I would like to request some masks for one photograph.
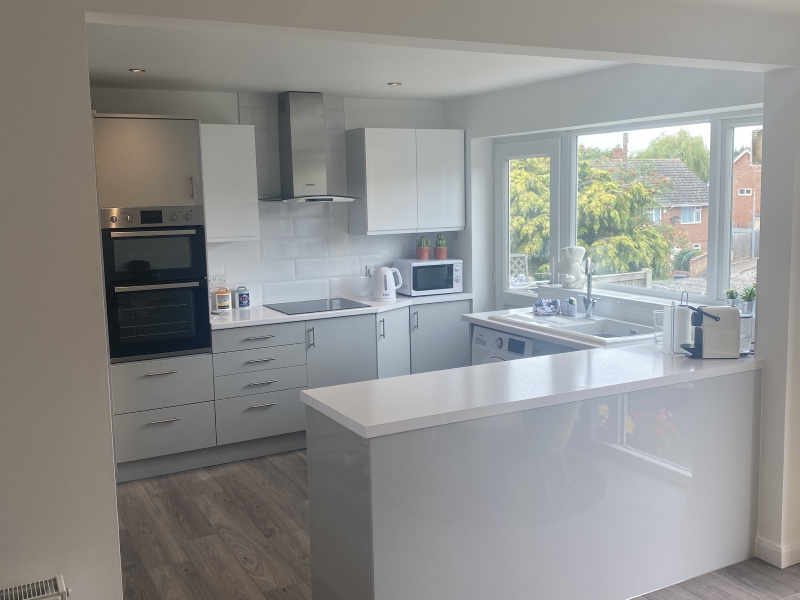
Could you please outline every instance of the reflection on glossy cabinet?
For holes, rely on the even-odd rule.
[[[471,300],[461,300],[450,302],[442,302],[431,304],[415,305],[411,307],[410,314],[411,348],[411,373],[417,373],[470,366],[469,324],[461,320],[462,315],[471,312]]]
[[[94,115],[95,160],[99,207],[103,208],[126,207],[199,205],[203,203],[200,164],[199,123],[196,119],[164,118],[141,118],[130,116]]]
[[[550,355],[575,351],[575,349],[557,344],[536,339],[533,339],[533,356],[539,356]]]
[[[434,231],[464,229],[466,221],[465,196],[465,175],[464,134],[463,130],[432,129],[428,130],[416,130],[417,152],[417,191],[418,231]]]
[[[233,125],[211,124],[200,127],[206,227],[206,237],[208,242],[223,242],[259,239],[259,215],[254,127],[250,125]]]
[[[377,322],[377,340],[378,378],[383,378],[407,375],[411,373],[410,352],[409,307],[397,309],[376,314]]]
[[[368,380],[377,378],[376,322],[374,314],[322,319],[306,322],[308,388],[316,388]]]

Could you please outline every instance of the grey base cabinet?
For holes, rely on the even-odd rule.
[[[410,312],[408,307],[398,309],[376,314],[377,324],[376,330],[377,342],[378,378],[386,378],[411,374],[409,317]]]
[[[533,339],[533,356],[542,356],[563,353],[575,351],[575,349],[557,344],[536,339]]]
[[[305,407],[299,397],[299,388],[281,391],[220,400],[216,402],[217,445],[222,445],[306,430]]]
[[[376,314],[332,318],[306,322],[308,388],[316,388],[368,380],[377,379]]]
[[[461,319],[462,315],[471,312],[471,300],[444,302],[412,306],[410,311],[411,365],[411,372],[415,374],[425,372],[470,366],[470,334],[469,325]]]

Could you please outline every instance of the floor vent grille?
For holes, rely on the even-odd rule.
[[[64,584],[62,575],[54,578],[34,582],[3,589],[0,589],[0,600],[47,600],[52,599],[65,600],[69,594],[69,591]]]

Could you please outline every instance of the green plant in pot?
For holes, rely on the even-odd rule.
[[[430,257],[430,241],[425,236],[421,236],[416,242],[416,256],[417,260],[428,260]]]
[[[447,245],[444,235],[440,233],[437,236],[436,245],[434,249],[434,258],[437,260],[446,260],[448,252]]]
[[[727,306],[731,306],[735,307],[738,306],[739,299],[739,292],[733,288],[728,288],[725,293],[725,301]]]
[[[739,306],[741,313],[747,315],[751,315],[755,313],[756,293],[756,284],[746,287],[745,287],[740,297]]]

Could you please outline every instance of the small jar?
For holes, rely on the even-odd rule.
[[[232,296],[230,291],[227,288],[223,287],[216,290],[214,294],[214,302],[213,302],[215,310],[230,310],[232,307]]]
[[[245,286],[239,286],[234,293],[234,304],[236,308],[250,308],[250,293]]]

